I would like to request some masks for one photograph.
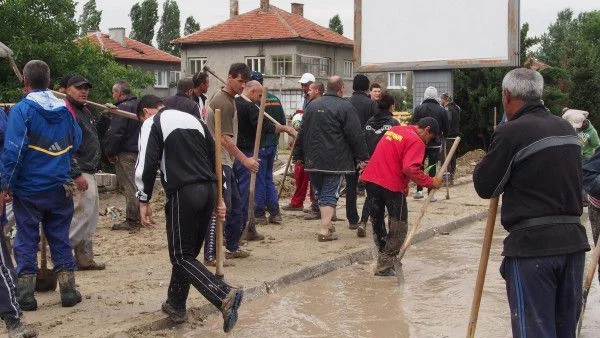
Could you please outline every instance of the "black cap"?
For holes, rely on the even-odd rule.
[[[420,119],[417,125],[419,128],[424,129],[427,127],[430,127],[430,131],[434,136],[438,136],[440,133],[440,128],[438,123],[436,119],[432,117],[425,117],[421,119]]]
[[[67,75],[63,75],[65,76],[61,77],[58,83],[59,85],[59,87],[64,88],[68,87],[68,82],[70,79],[70,78],[74,76],[73,74],[69,74]]]
[[[73,86],[78,87],[83,85],[87,85],[89,87],[87,88],[92,88],[92,86],[90,82],[82,76],[80,75],[74,75],[70,77],[67,82],[67,87]]]

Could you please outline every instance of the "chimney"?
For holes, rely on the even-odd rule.
[[[303,10],[304,4],[300,3],[291,3],[291,12],[292,14],[296,14],[303,17]]]
[[[238,0],[230,0],[230,18],[232,18],[239,15],[239,4]]]
[[[114,41],[115,41],[124,47],[126,46],[125,41],[125,28],[119,27],[115,28],[109,28],[109,38]]]
[[[269,0],[260,0],[260,10],[263,11],[269,11]]]

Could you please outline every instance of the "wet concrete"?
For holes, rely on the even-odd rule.
[[[292,286],[275,294],[255,300],[242,306],[237,327],[227,337],[440,337],[465,337],[482,241],[484,222],[479,222],[446,235],[440,235],[410,249],[404,259],[404,282],[399,284],[395,277],[373,277],[371,264],[355,264],[317,279]],[[501,261],[500,254],[505,231],[498,225],[495,233],[477,328],[476,337],[496,338],[511,337],[509,311],[506,299],[504,283],[498,272]],[[178,337],[223,337],[221,316],[211,316],[204,322],[204,326],[194,329],[174,329],[154,332],[157,336]],[[595,278],[590,294],[581,337],[597,337],[600,326],[600,291]]]

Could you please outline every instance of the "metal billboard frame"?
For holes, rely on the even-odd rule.
[[[493,58],[489,59],[464,59],[425,61],[403,62],[391,62],[365,65],[361,65],[362,41],[362,0],[354,0],[354,63],[356,72],[363,73],[406,71],[455,69],[468,68],[503,67],[518,67],[520,64],[520,4],[519,0],[506,0],[508,3],[508,59]]]

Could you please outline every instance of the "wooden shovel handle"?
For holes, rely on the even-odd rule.
[[[217,191],[216,206],[219,206],[223,200],[223,180],[222,161],[221,154],[222,156],[221,133],[221,110],[216,108],[214,112],[215,124],[215,171],[217,178]],[[216,229],[215,227],[216,235],[216,276],[223,276],[223,261],[224,257],[223,246],[223,219],[217,216],[216,219]]]
[[[485,279],[493,234],[499,202],[499,198],[495,197],[490,200],[486,225],[478,270],[476,283],[474,291],[474,296],[472,302],[468,330],[466,337],[469,338],[474,338],[477,321]]]

